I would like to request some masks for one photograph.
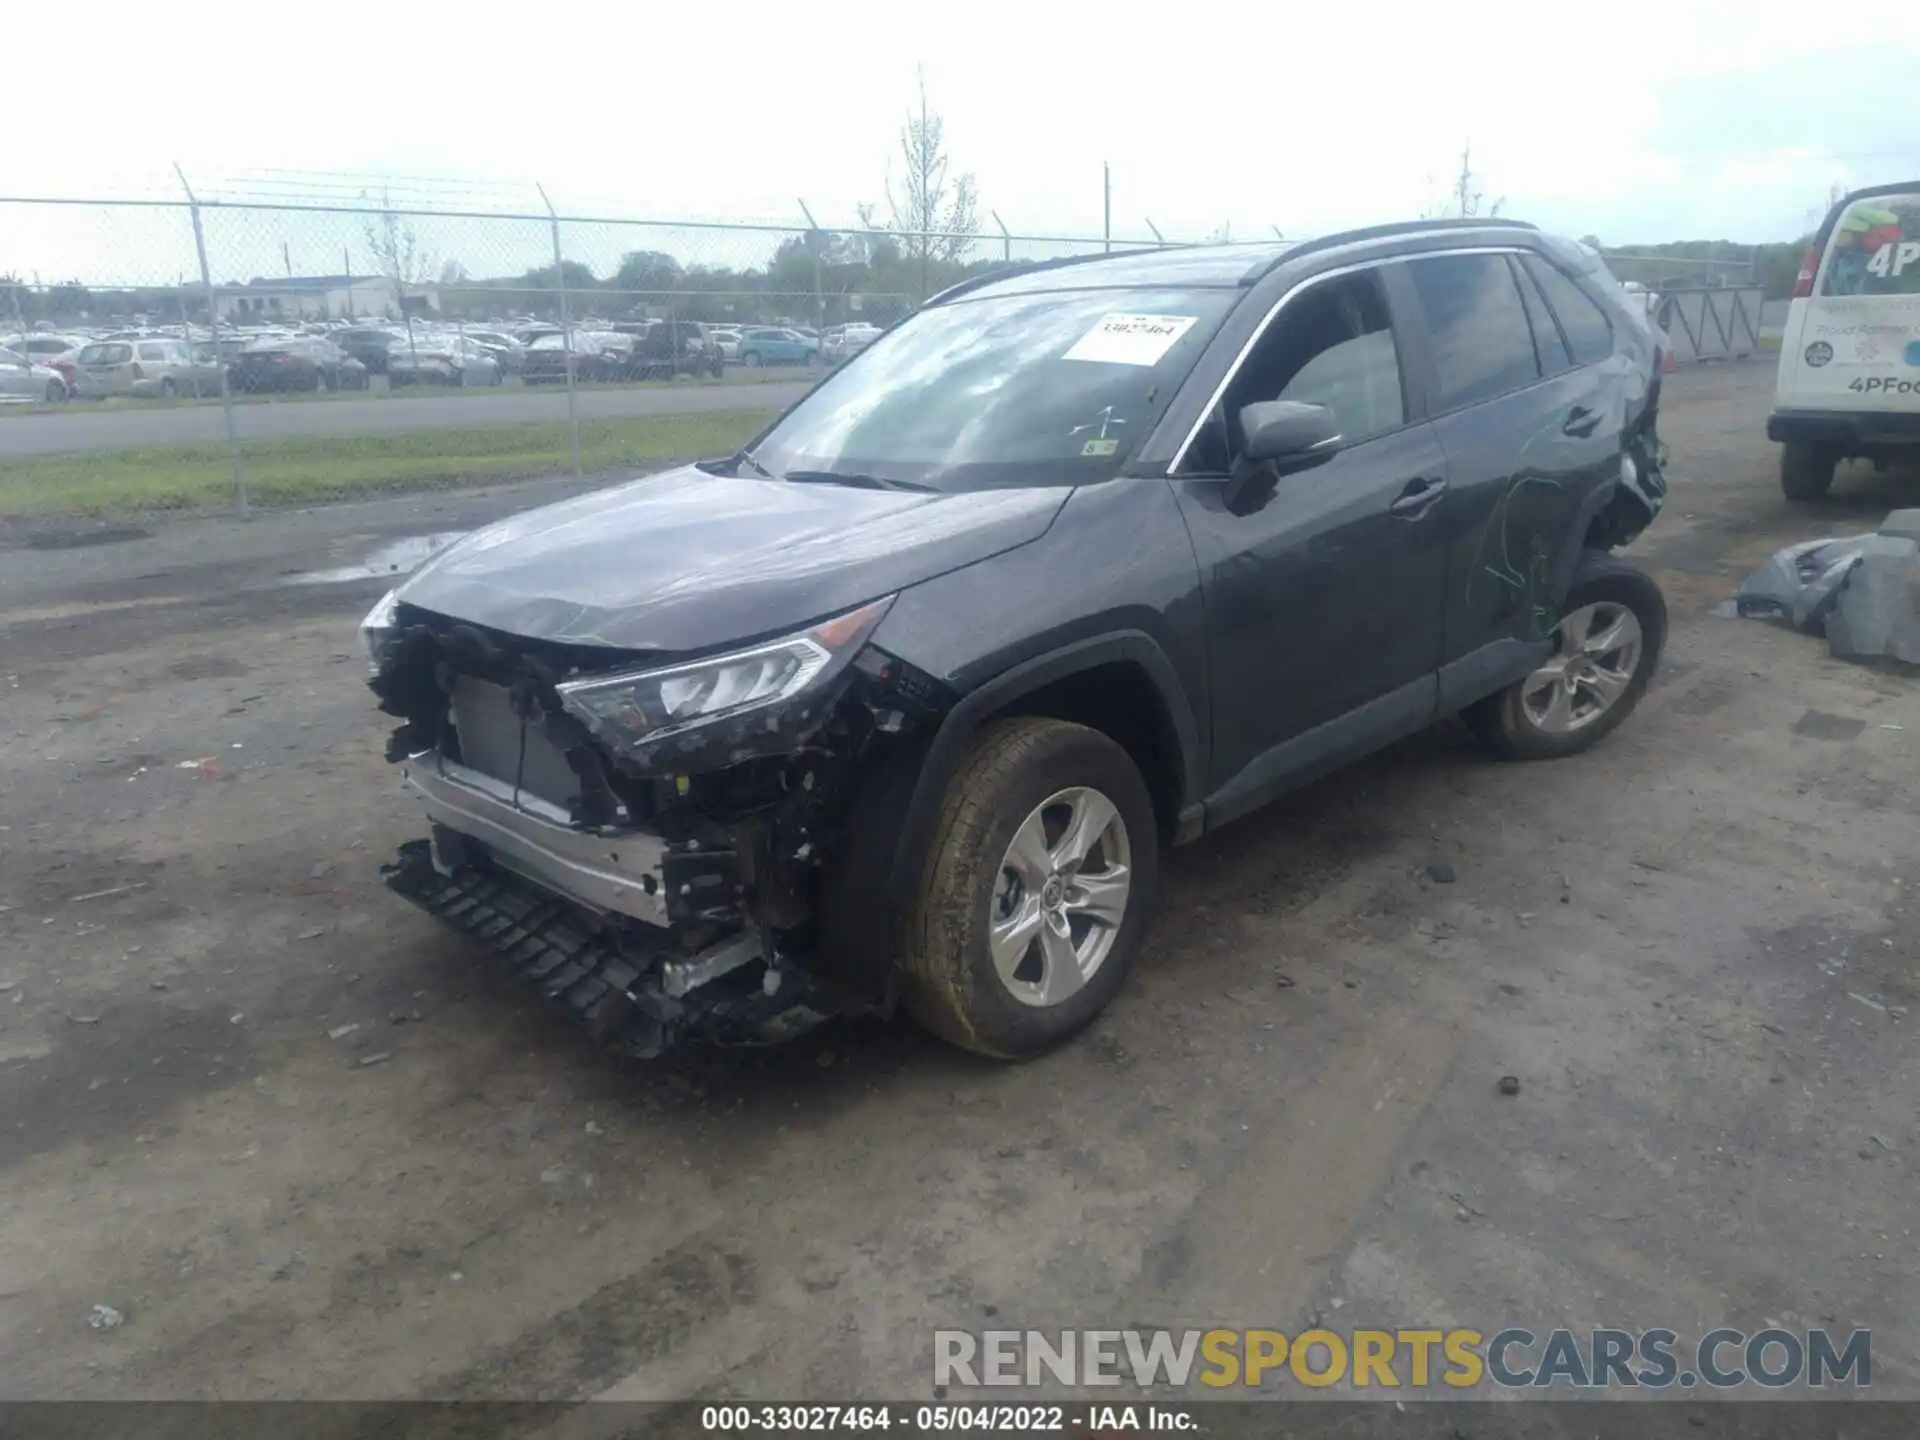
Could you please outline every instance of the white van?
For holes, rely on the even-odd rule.
[[[1809,501],[1826,495],[1840,461],[1858,456],[1882,463],[1920,454],[1920,184],[1919,180],[1851,192],[1830,211],[1802,262],[1783,335],[1774,408],[1766,425],[1769,439],[1782,443],[1781,484],[1788,499]]]

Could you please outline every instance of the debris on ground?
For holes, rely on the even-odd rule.
[[[1920,665],[1920,542],[1905,537],[1871,536],[1852,569],[1827,620],[1826,633],[1833,656],[1861,660],[1887,658]]]
[[[1886,658],[1920,665],[1920,508],[1891,512],[1877,533],[1802,542],[1779,550],[1746,578],[1737,590],[1732,607],[1737,615],[1785,624],[1806,633],[1825,636],[1835,657],[1862,661]]]
[[[360,1029],[359,1022],[353,1022],[334,1027],[327,1031],[327,1038],[334,1041],[342,1039]]]
[[[1501,1095],[1506,1096],[1518,1095],[1520,1088],[1520,1082],[1517,1076],[1507,1075],[1500,1078],[1498,1085],[1498,1090]]]
[[[378,1065],[388,1062],[393,1058],[391,1052],[376,1052],[362,1056],[358,1061],[358,1066],[364,1068]]]
[[[69,903],[79,903],[118,896],[145,888],[145,882],[135,882],[85,893],[70,897]]]
[[[1427,866],[1427,873],[1429,878],[1436,883],[1443,884],[1451,884],[1457,881],[1457,872],[1453,866],[1445,862],[1437,862]]]
[[[104,1331],[118,1328],[125,1323],[125,1314],[112,1306],[97,1302],[92,1308],[87,1318],[88,1327],[98,1331]]]
[[[1775,621],[1812,634],[1824,634],[1825,620],[1869,536],[1831,537],[1783,547],[1749,575],[1735,593],[1735,607],[1740,616]]]

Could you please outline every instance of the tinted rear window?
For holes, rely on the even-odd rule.
[[[1434,361],[1440,383],[1442,408],[1464,407],[1534,382],[1540,374],[1526,313],[1505,256],[1496,253],[1424,257],[1409,266],[1434,343]]]
[[[1920,193],[1862,198],[1847,205],[1830,238],[1820,289],[1821,295],[1895,295],[1920,294]]]
[[[1543,259],[1530,255],[1522,258],[1522,265],[1539,286],[1563,331],[1575,363],[1581,365],[1595,363],[1612,353],[1613,343],[1611,324],[1599,304],[1562,271]]]

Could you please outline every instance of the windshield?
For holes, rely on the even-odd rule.
[[[798,470],[869,475],[950,490],[1092,482],[1113,476],[1153,425],[1240,292],[1232,290],[1105,289],[1002,296],[962,301],[919,312],[868,346],[856,362],[828,377],[754,448],[754,460],[776,475]]]
[[[1920,193],[1876,196],[1851,202],[1837,223],[1832,235],[1821,290],[1822,295],[1920,295]]]

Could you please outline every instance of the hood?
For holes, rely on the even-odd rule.
[[[993,489],[953,494],[866,490],[832,485],[714,476],[689,466],[533,510],[477,531],[444,550],[398,589],[401,602],[530,639],[687,653],[786,630],[1028,543],[1045,533],[1071,488]]]

